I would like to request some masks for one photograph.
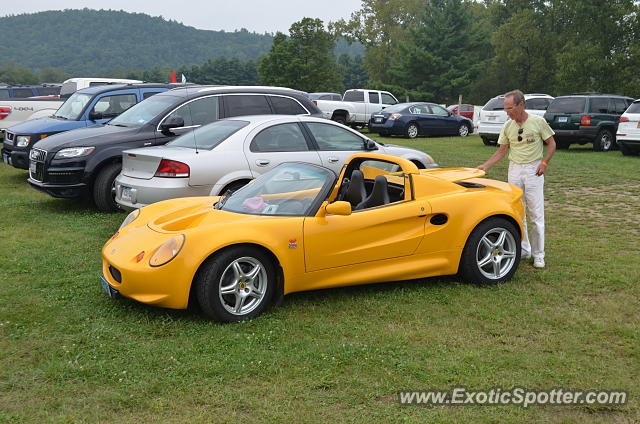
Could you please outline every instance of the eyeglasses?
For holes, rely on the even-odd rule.
[[[523,134],[523,128],[520,128],[518,131],[519,136],[518,134],[517,141],[519,142],[523,140],[521,139],[523,139],[521,135]]]

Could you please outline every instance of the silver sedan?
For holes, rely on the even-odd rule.
[[[394,155],[411,160],[420,168],[430,168],[438,166],[429,155],[416,149],[379,143],[352,129],[332,121],[305,116],[262,115],[256,116],[236,117],[217,121],[185,134],[162,146],[135,149],[124,151],[122,171],[115,181],[117,203],[128,208],[138,208],[159,201],[178,197],[219,195],[235,190],[281,163],[294,161],[318,164],[330,168],[338,174],[347,159],[355,153],[369,151]]]

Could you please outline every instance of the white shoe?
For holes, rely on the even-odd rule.
[[[530,259],[531,257],[531,253],[523,250],[521,252],[521,259]]]
[[[534,260],[533,267],[538,268],[544,268],[545,266],[545,262],[543,258],[535,258]]]

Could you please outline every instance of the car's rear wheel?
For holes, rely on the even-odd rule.
[[[346,116],[342,115],[333,115],[332,118],[332,120],[336,122],[341,124],[346,125]]]
[[[521,247],[519,232],[511,222],[504,218],[496,217],[485,220],[472,231],[465,245],[460,262],[460,273],[466,282],[484,285],[497,284],[511,279],[517,268],[520,261]]]
[[[119,210],[118,205],[115,200],[115,180],[122,168],[120,163],[113,163],[106,166],[100,171],[95,179],[93,189],[93,200],[98,210],[105,212],[113,212]]]
[[[621,152],[624,156],[628,156],[637,155],[640,153],[637,151],[635,151],[631,149],[624,144],[618,144]]]
[[[409,123],[405,129],[405,133],[407,137],[411,139],[415,139],[418,135],[418,126],[414,123]]]
[[[470,127],[469,129],[468,125],[463,123],[463,124],[460,125],[458,129],[458,135],[462,137],[466,137],[469,133],[470,131]]]
[[[606,129],[601,129],[593,143],[593,147],[594,151],[609,151],[613,149],[615,141],[613,134],[610,130]]]
[[[209,318],[221,322],[234,322],[253,318],[264,312],[269,305],[275,291],[276,279],[275,267],[270,258],[257,248],[240,246],[229,248],[212,257],[204,263],[196,278],[198,302],[202,310]]]
[[[484,145],[489,146],[495,146],[497,145],[497,141],[493,140],[491,140],[487,137],[483,136],[481,138],[484,144]]]

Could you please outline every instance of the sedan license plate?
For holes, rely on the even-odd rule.
[[[377,118],[374,118],[374,122],[377,123],[381,123],[383,119],[384,118],[379,117],[375,117]]]
[[[120,297],[119,292],[115,289],[111,287],[105,279],[105,278],[101,276],[100,279],[100,283],[105,292],[110,296],[108,297],[115,299],[119,297]]]
[[[496,120],[496,116],[488,116],[488,120],[490,121],[494,121]]]
[[[125,186],[121,186],[121,199],[127,201],[131,202],[132,200],[132,188],[130,187]]]
[[[558,122],[562,123],[567,122],[568,122],[568,117],[564,116],[566,117],[558,117]]]

